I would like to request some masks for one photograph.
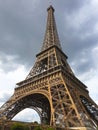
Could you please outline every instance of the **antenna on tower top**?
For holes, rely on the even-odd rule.
[[[49,1],[49,5],[52,6],[53,2],[50,0]]]
[[[51,0],[49,0],[49,5],[53,4],[52,3]]]

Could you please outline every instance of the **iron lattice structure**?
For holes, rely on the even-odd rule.
[[[67,61],[67,57],[62,50],[59,39],[57,31],[56,24],[54,16],[54,10],[52,6],[51,6],[46,10],[48,11],[48,15],[46,29],[43,45],[40,53],[36,55],[36,61],[34,66],[31,70],[26,79],[18,83],[13,95],[12,96],[0,109],[0,118],[11,120],[15,115],[21,111],[26,108],[31,108],[33,109],[39,114],[40,118],[42,124],[46,124],[60,127],[65,128],[69,130],[73,129],[82,130],[91,130],[96,129],[96,128],[98,124],[98,107],[96,103],[90,98],[89,93],[86,86],[78,79],[76,77],[72,71]]]

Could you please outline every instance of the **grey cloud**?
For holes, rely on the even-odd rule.
[[[19,65],[19,63],[16,63],[16,59],[19,57],[12,55],[7,55],[4,53],[5,54],[1,53],[0,54],[0,68],[3,68],[2,72],[4,69],[4,71],[9,72],[9,70],[15,70]]]
[[[34,58],[33,52],[35,55],[36,53],[32,50],[36,50],[37,49],[37,45],[38,41],[36,37],[40,37],[40,36],[36,34],[36,25],[33,25],[33,23],[35,24],[36,22],[32,14],[35,14],[35,11],[34,13],[32,8],[32,10],[29,9],[29,6],[27,11],[23,10],[25,6],[22,9],[22,3],[20,7],[19,5],[17,10],[17,8],[14,8],[16,3],[18,4],[15,0],[15,2],[10,1],[11,3],[10,5],[9,2],[7,6],[7,3],[4,4],[2,1],[3,7],[2,9],[1,7],[1,20],[0,25],[1,29],[0,36],[0,51],[1,53],[5,53],[7,55],[13,55],[14,58],[14,55],[17,55],[16,64],[18,63],[22,64],[26,64],[27,66],[31,63],[32,57]],[[15,62],[15,60],[12,61]],[[1,58],[4,59],[6,58]],[[29,11],[33,11],[31,12]],[[5,5],[5,8],[4,6]]]
[[[93,69],[93,63],[90,62],[90,60],[88,60],[83,63],[82,63],[80,58],[80,61],[78,56],[77,60],[73,61],[76,62],[74,64],[76,65],[72,67],[74,68],[76,73],[79,75],[83,73],[86,73],[90,71],[90,69]]]
[[[91,2],[89,0],[81,1],[76,0],[72,1],[66,0],[67,1],[61,0],[63,1],[55,0],[57,1],[53,0],[51,3],[59,10],[57,11],[61,11],[62,13],[68,13],[68,14],[72,13],[77,10],[78,10],[83,6],[86,4],[89,4]],[[63,12],[62,11],[63,9]]]
[[[7,93],[5,93],[1,96],[3,97],[0,97],[0,103],[5,102],[10,98],[11,94]]]

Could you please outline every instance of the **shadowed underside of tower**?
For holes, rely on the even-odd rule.
[[[79,80],[76,78],[69,65],[67,61],[67,57],[62,50],[59,39],[57,31],[56,24],[54,16],[54,9],[51,5],[47,10],[48,11],[48,15],[46,29],[45,35],[42,47],[40,53],[36,55],[36,61],[33,67],[27,76],[26,79],[16,84],[19,87],[15,88],[15,89],[14,93],[10,99],[0,108],[0,118],[11,120],[15,115],[21,111],[26,108],[31,108],[33,109],[39,114],[40,118],[42,124],[47,124],[53,126],[64,128],[69,130],[73,129],[74,130],[95,130],[98,124],[98,107],[94,101],[90,98],[89,93],[86,86]]]

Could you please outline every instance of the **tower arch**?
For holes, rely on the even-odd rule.
[[[26,108],[31,108],[35,110],[38,114],[39,115],[41,124],[48,124],[49,126],[50,122],[51,114],[50,116],[51,111],[50,113],[51,109],[50,104],[48,96],[44,93],[43,94],[41,90],[41,92],[35,91],[37,92],[34,92],[30,94],[23,96],[15,101],[12,105],[11,103],[10,105],[6,110],[5,112],[4,112],[7,119],[10,120],[14,118],[18,113]]]

